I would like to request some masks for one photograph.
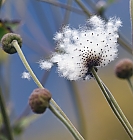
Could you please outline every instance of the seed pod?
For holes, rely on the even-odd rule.
[[[16,40],[21,48],[22,44],[22,39],[20,35],[18,34],[10,33],[8,33],[4,35],[1,40],[2,48],[6,53],[13,54],[17,52],[13,45],[12,46],[12,41],[15,40]]]
[[[30,96],[29,99],[29,104],[31,108],[34,113],[40,114],[44,113],[46,109],[49,105],[49,102],[51,98],[51,94],[47,89],[43,88],[44,89],[40,88],[38,88],[34,90],[33,91]]]
[[[130,78],[133,74],[133,62],[129,59],[123,59],[119,61],[116,65],[115,69],[115,73],[117,77],[122,79],[126,79]]]

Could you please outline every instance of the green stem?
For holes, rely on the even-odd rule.
[[[130,78],[127,79],[129,85],[132,92],[133,94],[133,85]]]
[[[52,105],[50,106],[49,107],[49,108],[54,115],[60,120],[62,120],[60,121],[64,123],[62,124],[66,124],[65,125],[69,130],[76,140],[80,140],[79,134],[78,136],[77,133],[76,134],[73,128],[72,128],[70,124],[66,121],[67,120],[63,118],[65,117],[63,117],[56,111]]]
[[[133,0],[130,0],[129,9],[130,7],[130,14],[131,24],[132,36],[132,45],[133,43]]]
[[[71,99],[74,101],[72,101],[74,104],[76,112],[77,119],[79,124],[79,130],[82,135],[82,137],[83,135],[86,140],[87,138],[87,136],[88,132],[86,126],[85,114],[83,108],[82,102],[77,90],[76,86],[76,82],[73,81],[69,82],[71,81],[67,81],[69,88],[73,94],[69,93],[71,94]]]
[[[1,87],[0,90],[0,104],[1,112],[5,126],[7,136],[8,140],[13,140],[12,129],[11,131],[10,122],[8,116],[6,112],[6,108],[2,94]]]
[[[0,9],[2,5],[2,0],[0,0]]]
[[[122,123],[123,127],[126,127],[124,128],[128,130],[128,129],[130,130],[126,132],[129,132],[130,131],[133,136],[133,129],[131,125],[130,124],[122,111],[119,106],[119,104],[117,107],[117,103],[115,99],[112,94],[103,82],[101,80],[101,82],[103,85],[110,98],[111,101],[114,100],[113,102],[113,106],[116,111],[116,112],[115,116],[116,114],[118,118],[121,123]]]
[[[37,78],[36,76],[30,67],[21,49],[20,50],[20,46],[19,46],[17,41],[15,40],[13,40],[12,43],[15,48],[17,51],[19,55],[19,56],[28,72],[29,72],[31,76],[34,81],[38,86],[38,87],[43,88],[44,88],[40,82]],[[75,133],[75,135],[79,135],[78,136],[77,140],[84,140],[84,139],[73,125],[71,122],[62,110],[52,98],[51,98],[49,107],[52,107],[51,104],[54,106],[55,112],[57,112],[61,114],[62,116],[71,127]],[[66,125],[65,123],[64,125]],[[58,117],[58,114],[57,115]]]
[[[102,91],[102,92],[107,100],[112,110],[118,119],[121,123],[124,128],[130,137],[132,140],[133,138],[133,129],[131,125],[130,124],[122,111],[119,106],[115,99],[111,93],[105,85],[101,80],[95,71],[93,67],[92,70],[91,70],[99,86]]]
[[[88,17],[92,16],[92,15],[88,10],[84,4],[83,4],[81,0],[75,0],[77,3],[81,8]]]

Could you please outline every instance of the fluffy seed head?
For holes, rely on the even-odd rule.
[[[34,90],[33,91],[30,96],[29,99],[29,104],[33,112],[39,114],[44,113],[46,109],[49,105],[49,102],[51,98],[51,93],[46,89],[38,88]]]
[[[117,48],[118,44],[117,43],[118,33],[118,29],[121,25],[121,21],[119,19],[113,18],[109,19],[107,23],[99,17],[98,16],[94,16],[87,20],[85,25],[82,28],[80,25],[79,29],[70,28],[69,26],[65,26],[61,31],[55,34],[54,39],[55,40],[57,44],[57,48],[59,51],[54,53],[49,61],[52,63],[56,63],[58,66],[58,71],[60,75],[60,76],[65,77],[70,80],[86,79],[90,79],[92,75],[90,71],[92,67],[101,67],[105,66],[115,59],[117,56]]]
[[[18,34],[12,33],[8,33],[6,34],[2,37],[1,42],[3,50],[7,53],[12,54],[17,52],[13,45],[12,46],[12,42],[13,40],[17,40],[17,41],[20,47],[22,46],[22,39],[20,35]]]
[[[129,59],[123,59],[121,60],[116,64],[115,69],[115,73],[117,77],[122,79],[126,79],[130,78],[133,74],[133,62]]]

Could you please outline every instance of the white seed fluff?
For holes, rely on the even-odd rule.
[[[30,80],[31,78],[30,74],[28,73],[30,72],[23,72],[21,78]]]
[[[51,68],[53,65],[53,63],[43,60],[40,60],[39,63],[40,68],[43,69],[47,70],[51,69]]]
[[[78,29],[71,28],[68,26],[63,27],[63,28],[60,32],[55,34],[54,39],[56,41],[58,50],[62,50],[61,51],[54,53],[53,52],[52,58],[48,61],[52,63],[57,63],[58,67],[58,72],[60,76],[65,77],[70,80],[87,79],[88,79],[92,76],[90,70],[93,67],[101,67],[105,66],[115,59],[117,56],[117,48],[118,44],[117,43],[118,33],[118,29],[121,25],[122,24],[120,20],[115,18],[110,18],[108,22],[107,23],[99,17],[97,16],[93,16],[88,21],[87,19],[86,24]]]

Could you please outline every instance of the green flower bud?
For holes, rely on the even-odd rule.
[[[29,99],[29,104],[33,112],[39,114],[44,113],[46,109],[49,105],[49,102],[51,98],[51,94],[47,89],[43,88],[44,89],[40,88],[38,88],[34,90],[33,91],[30,96]]]
[[[130,78],[133,74],[133,62],[129,59],[123,59],[119,61],[116,65],[115,69],[115,73],[117,77],[122,79],[126,79]]]
[[[18,34],[10,33],[5,34],[2,38],[1,41],[1,42],[3,50],[7,53],[12,54],[17,52],[13,45],[12,46],[12,41],[15,40],[16,40],[21,48],[22,44],[22,39],[20,35]]]

